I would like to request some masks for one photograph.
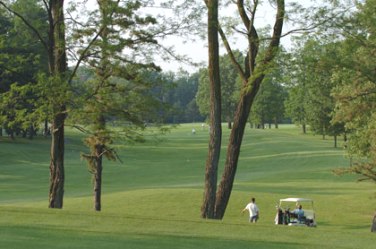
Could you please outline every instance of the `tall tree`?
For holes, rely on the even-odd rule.
[[[207,167],[206,173],[205,196],[203,204],[202,214],[210,214],[202,217],[211,218],[222,219],[229,201],[237,168],[239,155],[245,128],[252,104],[264,78],[270,68],[278,50],[280,41],[285,13],[285,2],[282,0],[276,0],[277,8],[276,18],[273,31],[266,50],[262,55],[258,56],[260,41],[257,31],[254,25],[255,15],[259,1],[254,1],[251,7],[245,5],[246,3],[242,0],[238,0],[236,3],[238,10],[239,16],[243,24],[244,32],[242,32],[246,37],[248,44],[247,55],[244,68],[237,62],[226,36],[220,25],[217,27],[227,52],[238,71],[242,84],[235,114],[233,127],[231,132],[227,149],[226,160],[224,169],[215,198],[208,194],[212,194],[215,189],[214,185],[217,179],[218,157],[210,157],[210,149],[207,164],[210,163],[211,167]],[[213,115],[220,115],[220,109],[216,109],[212,108]],[[214,206],[213,213],[211,208],[205,208]],[[210,212],[205,211],[210,209]]]
[[[347,151],[352,160],[350,167],[345,167],[336,171],[338,174],[349,173],[354,173],[360,176],[360,180],[368,180],[376,182],[376,93],[376,72],[375,68],[376,60],[376,41],[375,16],[376,0],[369,0],[358,4],[356,13],[346,19],[341,27],[346,27],[342,30],[345,40],[338,46],[341,55],[335,71],[331,77],[337,86],[333,91],[336,103],[334,122],[344,122],[346,130],[348,134],[348,140],[346,146]]]
[[[18,17],[33,31],[45,48],[48,54],[48,67],[51,78],[58,87],[66,81],[67,65],[67,61],[65,47],[65,34],[64,11],[64,0],[52,0],[43,2],[47,12],[49,28],[47,40],[45,39],[40,30],[36,27],[26,18],[21,14],[16,11],[4,1],[0,1],[1,5]],[[55,103],[52,110],[53,116],[51,121],[52,139],[51,145],[50,176],[49,205],[50,208],[63,208],[64,182],[64,123],[66,116],[66,103]]]
[[[291,86],[288,87],[288,96],[284,104],[285,108],[286,116],[290,118],[296,125],[300,125],[302,128],[302,133],[306,135],[307,127],[307,114],[305,102],[306,97],[306,91],[304,83],[302,81],[302,84]]]
[[[218,31],[219,27],[218,18],[218,0],[205,0],[208,10],[208,44],[209,48],[208,50],[209,60],[208,73],[210,85],[210,104],[211,108],[210,117],[210,137],[208,153],[206,162],[205,179],[205,186],[203,203],[201,207],[201,214],[202,218],[215,218],[215,203],[217,184],[217,174],[220,155],[222,135],[221,120],[221,88],[220,79],[219,56],[219,40]]]
[[[90,16],[97,16],[95,26],[100,30],[98,38],[89,49],[89,54],[95,55],[83,59],[95,72],[95,77],[86,82],[86,95],[82,102],[83,109],[76,111],[81,123],[90,128],[84,130],[90,133],[85,142],[90,150],[90,154],[82,154],[87,161],[90,171],[93,175],[94,191],[94,210],[101,211],[102,174],[104,163],[104,157],[111,160],[117,160],[116,152],[111,145],[114,140],[120,138],[129,141],[143,141],[142,131],[146,128],[145,123],[152,122],[155,126],[160,122],[157,118],[158,111],[162,110],[162,106],[151,94],[152,82],[148,82],[144,75],[150,74],[150,71],[157,71],[161,69],[140,56],[136,58],[131,56],[140,52],[143,46],[157,44],[153,33],[148,31],[156,24],[156,19],[148,15],[144,17],[138,14],[143,5],[138,1],[129,1],[125,4],[120,1],[106,0],[97,0],[98,6],[98,14],[95,10]],[[77,37],[82,40],[83,34],[91,36],[97,32],[91,29],[80,31]],[[109,120],[120,125],[117,129],[107,128]],[[124,54],[125,50],[129,54]]]
[[[49,206],[51,208],[62,208],[63,206],[65,175],[64,161],[65,141],[64,124],[66,117],[66,103],[65,101],[54,104],[52,114],[51,130],[52,140],[51,144],[50,177]],[[51,0],[45,5],[49,12],[48,13],[49,27],[47,48],[49,60],[49,71],[53,80],[60,85],[65,85],[67,78],[67,63],[65,39],[64,0]]]
[[[68,72],[67,62],[65,30],[66,26],[64,14],[64,0],[45,0],[41,4],[45,9],[47,15],[48,33],[44,36],[44,30],[41,30],[39,26],[33,24],[33,22],[17,11],[6,1],[0,1],[0,5],[17,17],[32,31],[44,48],[47,54],[48,62],[48,76],[40,77],[38,81],[38,90],[40,103],[38,108],[48,113],[43,116],[48,116],[51,124],[51,133],[50,168],[49,208],[63,208],[63,203],[65,178],[64,159],[64,154],[65,146],[64,142],[65,136],[64,132],[65,120],[67,116],[67,104],[70,99],[70,84],[75,73],[82,59],[85,55],[86,50],[79,54],[76,66],[72,73]]]
[[[1,123],[11,137],[13,137],[15,132],[21,132],[25,136],[27,133],[31,139],[36,129],[30,122],[31,118],[27,117],[34,111],[34,104],[32,100],[36,95],[30,88],[37,83],[37,79],[36,75],[40,72],[47,72],[47,54],[42,45],[32,31],[17,17],[6,12],[2,7],[0,11],[3,12],[1,16],[0,25],[1,32],[0,39],[0,76],[1,80],[0,93],[3,93],[0,100],[1,104],[4,108],[2,108],[0,114],[3,120]],[[29,20],[35,26],[46,32],[48,28],[46,23],[47,17],[45,10],[38,4],[36,0],[27,2],[27,9],[25,0],[18,0],[12,4],[12,8]],[[15,94],[22,100],[17,102],[17,109],[12,103],[15,99],[11,96]],[[17,86],[10,86],[13,84],[17,84]]]
[[[234,118],[234,124],[231,132],[227,149],[226,159],[224,171],[218,189],[216,196],[215,211],[215,218],[222,219],[225,213],[226,208],[229,201],[237,168],[239,155],[245,128],[250,111],[255,98],[263,80],[271,66],[274,59],[278,51],[285,14],[285,4],[284,0],[277,0],[276,3],[277,4],[276,17],[272,34],[269,44],[262,58],[258,58],[259,39],[258,34],[254,26],[255,15],[258,5],[258,1],[254,1],[253,9],[248,13],[243,0],[238,0],[237,4],[239,15],[242,19],[247,36],[248,44],[248,53],[244,71],[234,58],[233,63],[237,66],[240,77],[242,81],[242,86],[238,103]],[[222,39],[230,56],[232,52],[224,33],[220,31]]]
[[[290,96],[286,102],[288,109],[291,118],[304,121],[304,123],[309,125],[310,129],[317,134],[321,134],[325,140],[326,135],[333,135],[336,147],[336,137],[343,132],[343,125],[339,124],[333,125],[331,122],[334,106],[334,100],[331,92],[335,85],[331,79],[332,72],[336,67],[337,62],[339,61],[338,48],[338,43],[321,38],[304,39],[304,43],[295,51],[295,59],[291,61],[295,70],[292,74],[297,75],[296,79],[290,78],[291,82],[288,84],[292,87],[290,91]]]

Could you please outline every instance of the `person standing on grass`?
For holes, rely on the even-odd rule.
[[[243,210],[242,211],[243,214],[247,209],[249,212],[249,222],[256,223],[259,218],[259,210],[255,202],[255,198],[252,198],[250,204],[249,202]]]

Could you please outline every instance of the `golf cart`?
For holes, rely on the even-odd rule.
[[[280,199],[279,205],[277,207],[277,213],[275,219],[275,224],[280,225],[298,226],[302,226],[315,227],[316,225],[315,215],[313,205],[313,200],[304,198],[288,198],[284,199]]]

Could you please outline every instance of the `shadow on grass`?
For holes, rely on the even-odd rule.
[[[276,248],[280,249],[287,248],[310,248],[298,243],[288,242],[255,241],[233,240],[225,240],[221,239],[195,236],[194,237],[179,235],[166,235],[136,234],[120,234],[89,232],[82,232],[55,229],[51,230],[45,228],[29,226],[13,226],[11,227],[0,227],[1,232],[0,241],[2,248],[22,249],[26,248],[31,249],[36,248],[40,249],[47,248],[77,248],[84,249],[100,248],[145,249],[194,249],[201,248],[230,249],[256,248],[266,248],[271,249]]]

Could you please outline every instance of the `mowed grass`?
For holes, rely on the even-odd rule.
[[[341,148],[334,148],[332,139],[322,140],[321,136],[303,135],[295,126],[282,126],[278,129],[258,130],[247,128],[243,144],[233,192],[223,221],[200,219],[200,210],[203,194],[203,185],[208,138],[208,131],[201,128],[201,124],[186,124],[174,129],[159,142],[152,140],[138,145],[116,144],[123,163],[104,162],[102,212],[93,212],[92,183],[85,162],[80,160],[80,153],[87,150],[82,144],[82,135],[68,129],[66,140],[66,177],[64,206],[62,210],[48,209],[49,139],[38,138],[31,141],[22,139],[11,141],[5,137],[0,137],[0,248],[141,248],[262,248],[374,248],[375,235],[369,231],[375,207],[374,183],[356,183],[356,176],[337,177],[331,173],[334,168],[350,165]],[[314,228],[274,226],[275,206],[280,198],[303,197],[314,199],[318,226]],[[256,197],[262,216],[257,224],[249,224],[247,216],[239,213],[252,196]],[[229,130],[224,127],[223,149],[220,167],[222,170]],[[192,135],[191,128],[196,128],[196,134]]]

